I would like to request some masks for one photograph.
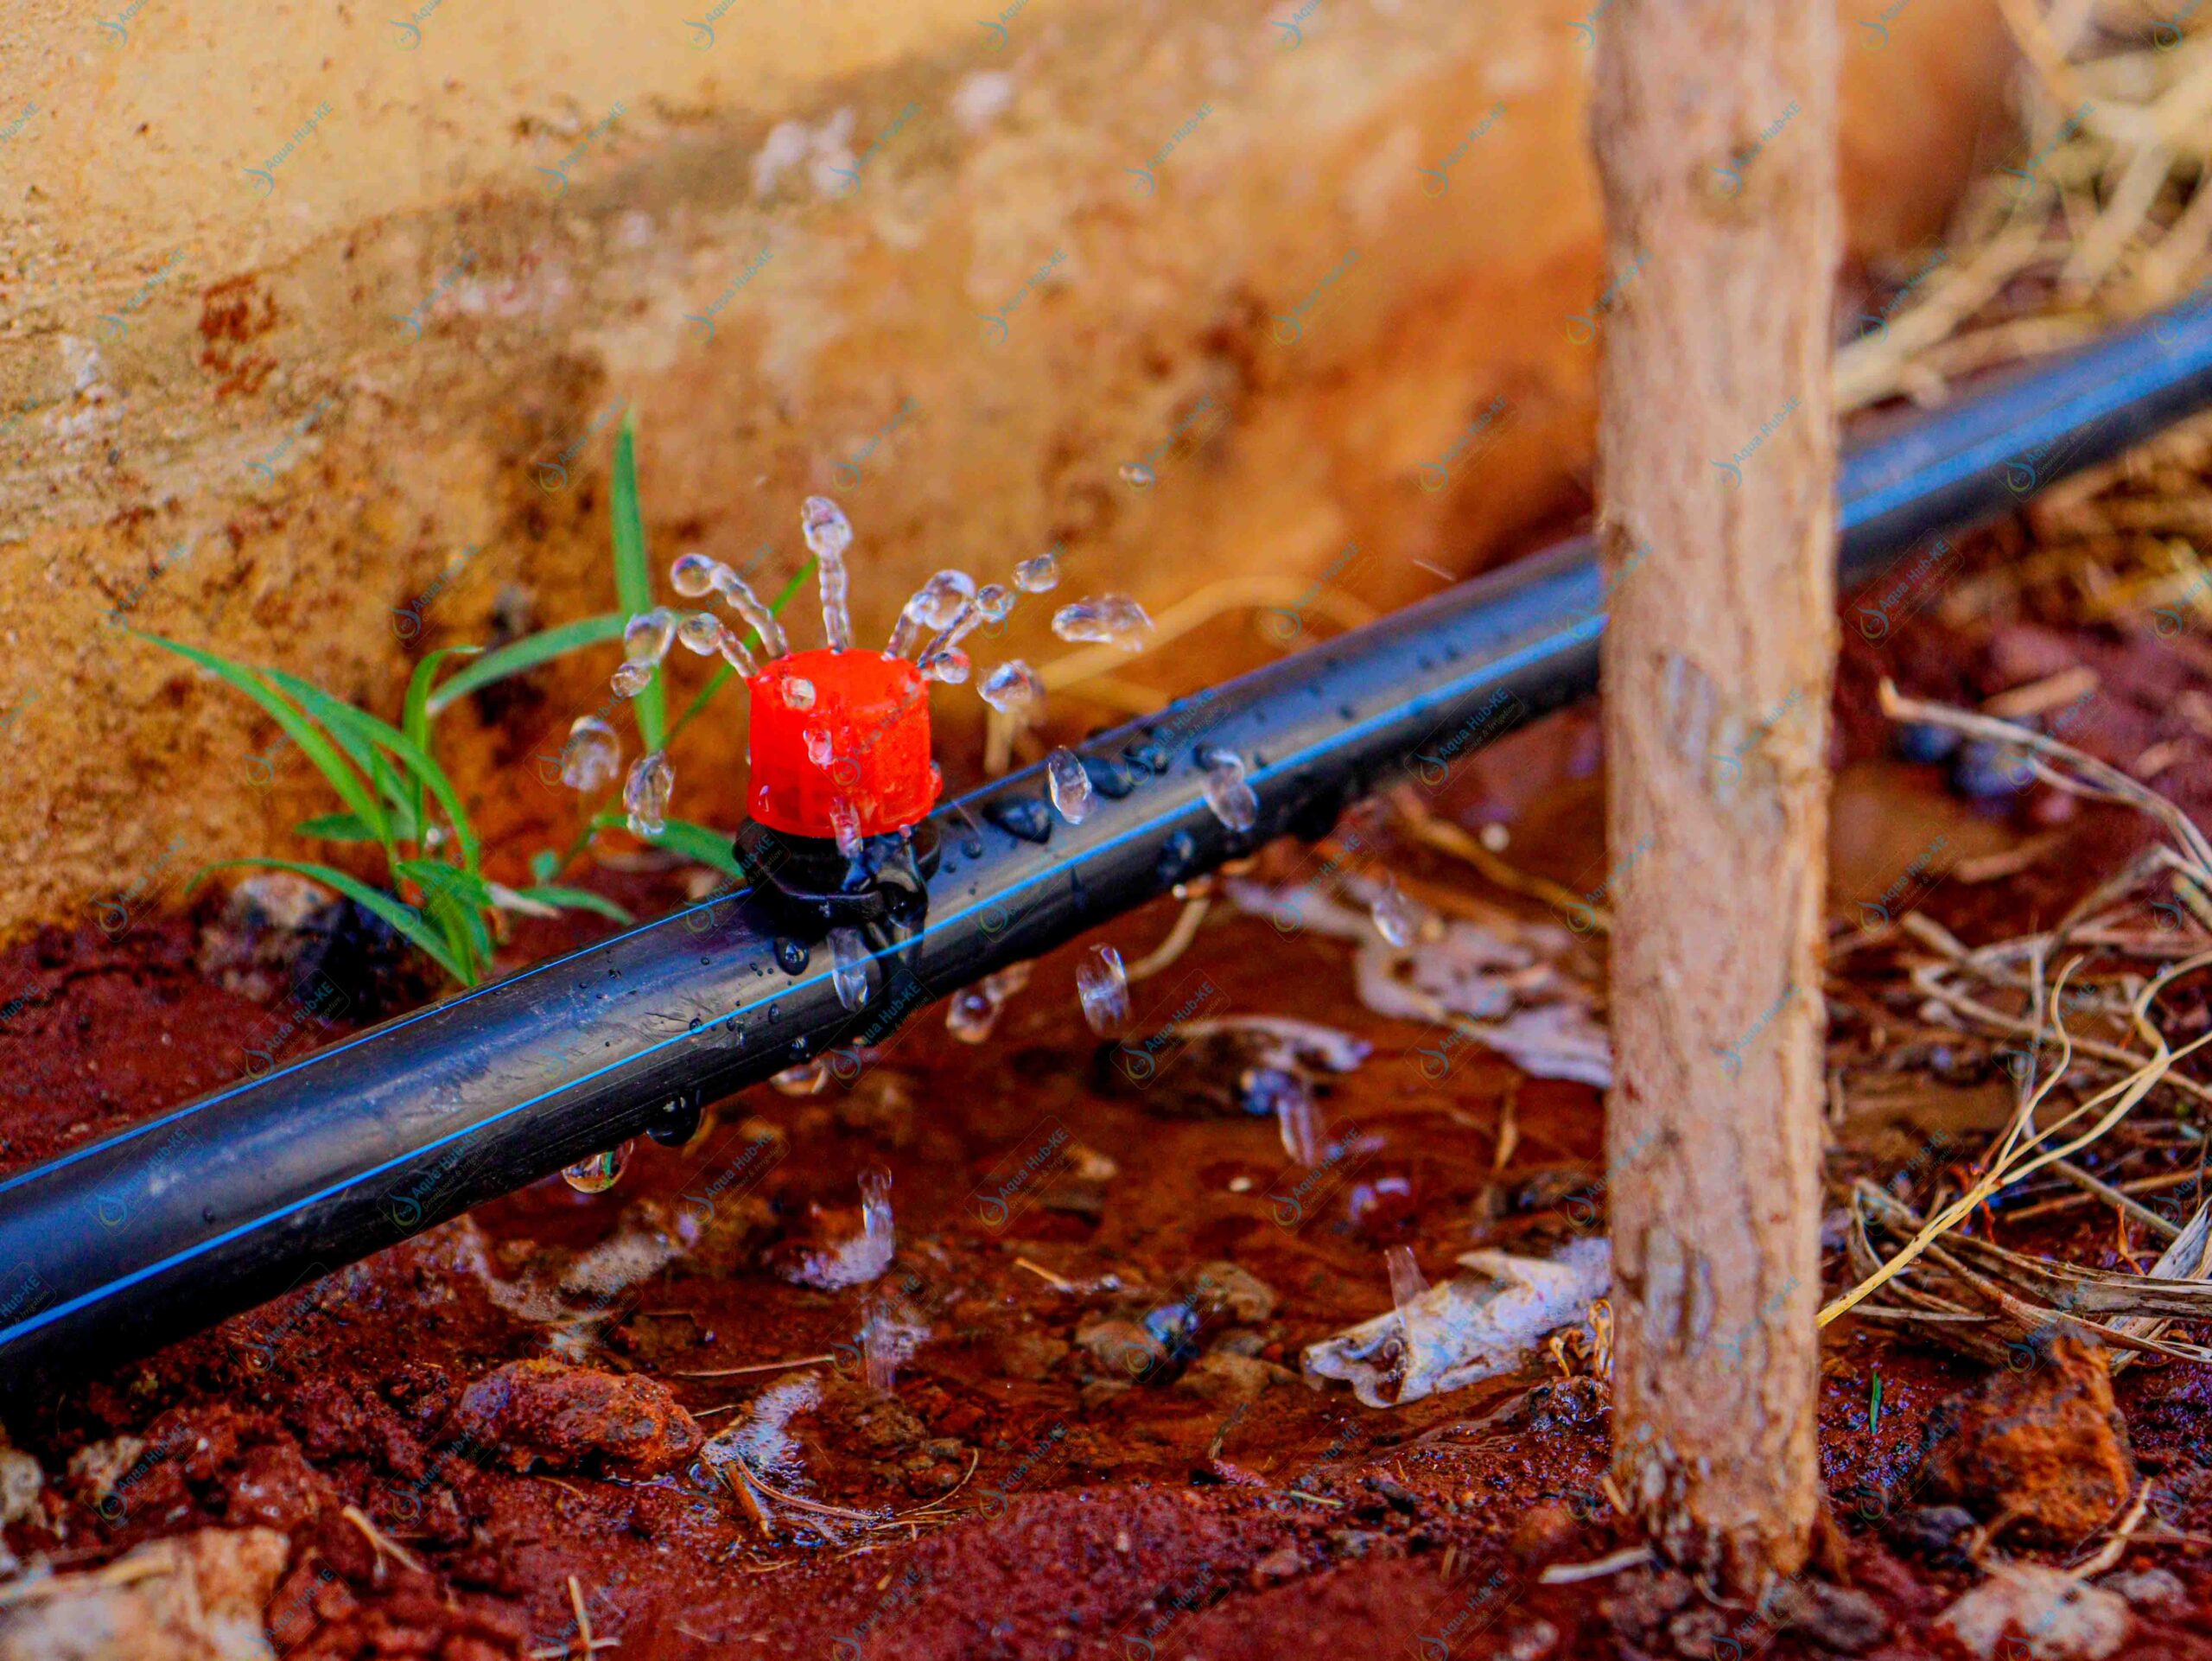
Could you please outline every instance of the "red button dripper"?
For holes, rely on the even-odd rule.
[[[834,838],[839,802],[849,804],[864,837],[898,832],[925,817],[942,787],[932,761],[928,687],[913,662],[874,652],[822,650],[788,655],[760,671],[750,680],[750,813],[754,819],[787,835]]]

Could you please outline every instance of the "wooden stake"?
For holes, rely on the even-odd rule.
[[[1825,751],[1835,646],[1832,327],[1839,230],[1835,115],[1838,54],[1834,7],[1721,0],[1615,0],[1599,22],[1593,137],[1607,211],[1607,289],[1595,315],[1601,337],[1600,531],[1611,611],[1603,647],[1616,1080],[1608,1112],[1611,1210],[1617,1270],[1615,1476],[1662,1552],[1751,1589],[1804,1563],[1815,1510],[1819,1161],[1824,1021],[1820,995],[1827,794]]]

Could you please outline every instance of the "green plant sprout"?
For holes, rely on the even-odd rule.
[[[617,440],[612,499],[613,542],[618,599],[626,609],[557,627],[487,652],[477,646],[447,646],[425,654],[411,672],[397,728],[285,671],[243,665],[202,648],[137,630],[137,636],[189,660],[249,697],[274,719],[332,786],[346,811],[308,818],[293,828],[302,836],[328,842],[376,844],[385,863],[387,892],[327,864],[255,856],[210,863],[194,873],[187,892],[214,871],[240,867],[281,869],[319,880],[378,916],[464,986],[479,984],[492,965],[495,923],[502,912],[550,917],[565,909],[592,912],[627,926],[635,919],[611,899],[555,880],[590,846],[598,830],[625,823],[603,807],[587,814],[580,836],[564,855],[543,850],[531,861],[533,885],[514,889],[484,877],[479,839],[450,778],[432,751],[432,726],[437,714],[469,692],[595,644],[620,640],[629,615],[653,605],[638,487],[632,423],[626,418]],[[724,664],[671,727],[660,672],[632,703],[640,737],[649,749],[665,748],[705,709],[736,671]],[[649,843],[730,875],[740,875],[727,834],[673,818]],[[808,577],[811,560],[772,602],[779,613]],[[439,683],[438,673],[451,659],[477,658]]]

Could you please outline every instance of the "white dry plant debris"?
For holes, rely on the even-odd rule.
[[[1579,945],[1572,932],[1554,924],[1517,920],[1502,911],[1488,924],[1460,917],[1439,919],[1402,947],[1382,939],[1370,915],[1311,887],[1284,890],[1243,876],[1227,879],[1226,890],[1233,904],[1287,931],[1304,930],[1356,944],[1355,984],[1361,1003],[1378,1015],[1446,1029],[1446,1052],[1455,1040],[1475,1042],[1500,1053],[1532,1077],[1567,1079],[1609,1089],[1612,1076],[1609,1039],[1592,1013],[1593,996],[1566,967]],[[1338,884],[1364,905],[1372,900],[1372,879],[1339,875]]]
[[[1611,1277],[1610,1243],[1600,1236],[1572,1239],[1550,1260],[1522,1257],[1495,1250],[1470,1251],[1456,1260],[1472,1272],[1434,1286],[1401,1310],[1394,1309],[1305,1349],[1302,1364],[1308,1378],[1346,1381],[1363,1404],[1378,1408],[1405,1404],[1517,1371],[1538,1350],[1546,1336],[1564,1327],[1578,1327],[1593,1346],[1600,1336],[1590,1325],[1591,1307],[1609,1292]]]

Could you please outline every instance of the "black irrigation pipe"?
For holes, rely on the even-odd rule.
[[[755,894],[721,898],[400,1019],[0,1182],[0,1384],[14,1385],[124,1359],[270,1299],[626,1138],[657,1129],[680,1140],[704,1103],[823,1053],[880,1045],[919,1006],[1008,963],[1033,958],[1274,837],[1322,832],[1342,807],[1409,767],[1433,786],[1486,741],[1594,689],[1606,595],[1586,536],[1474,581],[1085,743],[1101,799],[1080,827],[1058,821],[1041,802],[1042,770],[1033,767],[939,810],[940,857],[919,932],[878,955],[873,999],[855,1015],[836,997],[826,949],[782,935]],[[2212,401],[2212,305],[2167,314],[1858,448],[1843,471],[1841,576],[1854,589],[1890,560],[1901,584],[1929,570],[1921,539],[2000,512],[2066,474],[2108,458]],[[1200,754],[1218,747],[1242,757],[1259,807],[1255,827],[1235,835],[1205,805]],[[285,1340],[291,1308],[248,1322],[243,1342],[265,1356]],[[1630,580],[1667,581],[1659,560]]]

